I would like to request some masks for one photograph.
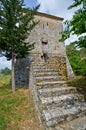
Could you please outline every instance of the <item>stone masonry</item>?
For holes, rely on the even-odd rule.
[[[60,56],[64,56],[66,57],[66,61],[67,73],[69,79],[74,78],[74,75],[71,67],[66,55],[65,44],[61,42],[59,42],[59,40],[61,36],[60,37],[60,33],[62,30],[62,24],[63,18],[58,17],[45,14],[41,13],[37,13],[35,16],[35,21],[39,21],[38,25],[33,29],[31,33],[27,40],[28,40],[32,43],[36,42],[35,43],[35,44],[34,48],[31,53],[31,55],[36,54],[38,54],[41,59],[42,53],[42,42],[43,42],[47,41],[48,45],[48,56],[51,57],[52,57],[52,54],[58,56],[56,55]],[[18,61],[17,59],[15,67],[16,69],[15,71],[16,85],[21,86],[27,85],[26,84],[26,83],[28,76],[27,77],[28,73],[27,67],[28,69],[30,65],[29,63],[31,62],[29,60],[27,64],[28,57],[26,61],[24,60],[26,59],[24,59]],[[20,63],[18,62],[20,61]],[[22,64],[21,62],[22,60]]]
[[[15,84],[19,87],[20,86],[22,86],[25,87],[23,86],[27,87],[29,83],[29,78],[30,64],[30,57],[25,57],[27,58],[24,58],[16,60],[15,67]]]

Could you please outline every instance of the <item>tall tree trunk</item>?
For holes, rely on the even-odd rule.
[[[12,92],[15,93],[15,81],[14,68],[14,51],[12,51]]]

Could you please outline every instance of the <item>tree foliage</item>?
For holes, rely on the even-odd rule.
[[[24,57],[30,53],[30,52],[34,47],[34,43],[30,43],[27,39],[30,34],[31,30],[36,26],[38,22],[34,22],[34,16],[39,6],[36,7],[32,9],[28,8],[29,9],[24,9],[24,0],[0,0],[0,53],[1,51],[3,56],[4,55],[8,60],[12,59],[12,88],[14,89],[13,92],[15,91],[15,87],[14,70],[14,62],[16,58],[20,58]]]
[[[7,67],[5,68],[0,70],[0,74],[7,75],[11,74],[11,70]]]
[[[25,57],[25,55],[26,55],[33,49],[34,43],[29,43],[29,41],[24,39],[27,39],[31,31],[35,26],[38,23],[33,21],[33,20],[35,12],[36,11],[38,7],[33,9],[34,10],[28,9],[26,12],[26,10],[22,8],[24,4],[23,1],[24,0],[1,0],[0,18],[0,38],[1,36],[0,41],[0,49],[3,51],[5,51],[4,56],[5,56],[9,59],[12,59],[12,52],[14,52],[14,57],[16,58]]]
[[[79,9],[75,11],[75,12],[72,19],[71,20],[67,20],[64,22],[65,26],[65,30],[60,34],[62,34],[62,38],[61,41],[63,41],[70,37],[70,34],[74,35],[75,33],[78,37],[79,35],[78,41],[73,42],[77,45],[77,46],[81,48],[84,47],[86,48],[86,35],[81,35],[86,33],[86,0],[74,0],[74,2],[68,9],[74,8],[75,7],[79,7]]]
[[[72,44],[66,46],[66,49],[67,55],[69,59],[71,65],[75,74],[78,75],[82,75],[86,76],[86,48],[82,48],[78,50],[77,49],[77,48],[74,43],[70,43]]]

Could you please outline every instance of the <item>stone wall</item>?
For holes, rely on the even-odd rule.
[[[74,73],[68,59],[66,55],[66,61],[67,73],[68,80],[73,80],[75,77]]]
[[[24,87],[28,86],[29,82],[29,76],[30,62],[30,57],[26,57],[28,58],[24,58],[16,60],[15,67],[15,80],[16,86],[26,86]]]
[[[33,49],[32,53],[38,53],[42,54],[42,39],[48,41],[49,53],[51,54],[64,55],[62,56],[66,55],[65,48],[65,47],[64,43],[60,42],[59,41],[59,40],[61,36],[60,37],[60,33],[62,30],[62,18],[60,21],[57,17],[57,19],[52,19],[48,17],[45,17],[43,14],[42,16],[36,15],[35,18],[36,21],[39,21],[39,23],[34,29],[31,33],[31,34],[28,38],[27,40],[31,40],[29,41],[33,43],[33,42],[37,43],[35,45],[34,51]]]

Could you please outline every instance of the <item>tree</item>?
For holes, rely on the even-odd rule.
[[[5,68],[0,70],[1,75],[2,74],[7,75],[11,74],[11,70],[7,67],[5,67]]]
[[[68,45],[67,44],[66,49],[67,55],[71,65],[75,74],[77,75],[81,75],[86,76],[86,48],[82,48],[78,50],[77,49],[77,48],[74,43],[72,43]]]
[[[86,48],[86,0],[72,0],[75,2],[67,9],[75,8],[73,7],[78,7],[80,8],[76,11],[75,12],[72,19],[71,20],[67,20],[64,22],[65,26],[65,30],[61,33],[62,35],[62,39],[61,37],[60,41],[64,41],[71,36],[70,35],[70,34],[74,35],[75,33],[78,37],[78,41],[73,42],[80,48],[84,47],[85,48]],[[84,34],[85,34],[85,35],[81,35]]]
[[[75,56],[79,56],[80,57],[79,49],[78,51],[74,43],[70,43],[72,44],[66,45],[66,50],[68,58],[69,57]]]
[[[15,91],[15,85],[14,68],[14,63],[17,58],[21,58],[24,57],[30,53],[30,52],[34,47],[34,43],[29,43],[28,40],[26,40],[30,34],[31,30],[36,26],[38,22],[34,22],[34,16],[39,6],[35,7],[36,8],[30,9],[31,8],[24,9],[24,1],[22,0],[0,0],[0,53],[1,51],[3,56],[4,55],[8,60],[12,59],[12,88],[13,94]]]

